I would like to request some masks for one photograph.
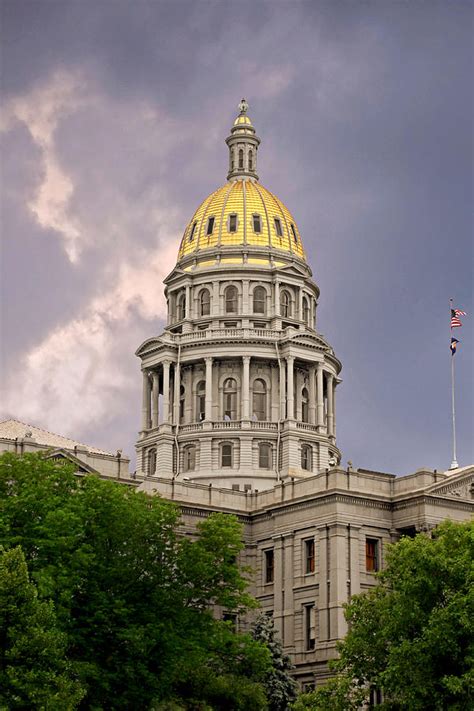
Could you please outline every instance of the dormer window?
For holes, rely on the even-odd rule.
[[[257,214],[253,214],[253,229],[255,233],[261,233],[262,231],[261,216]]]
[[[229,215],[228,232],[233,233],[237,232],[237,214],[233,213]]]
[[[275,227],[276,233],[278,237],[282,237],[283,235],[281,220],[278,218],[274,218]]]
[[[292,222],[291,225],[291,229],[294,241],[297,245],[298,240],[294,224]]]
[[[194,222],[191,229],[188,240],[189,242],[193,241],[197,224],[197,222]]]
[[[215,221],[215,217],[213,216],[208,218],[206,233],[206,236],[208,236],[212,235],[214,227]]]

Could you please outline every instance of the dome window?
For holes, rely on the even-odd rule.
[[[197,385],[196,392],[196,412],[198,421],[203,421],[205,418],[205,394],[206,386],[205,381],[201,380]]]
[[[193,241],[197,224],[197,222],[194,222],[191,229],[189,236],[188,241],[191,242]]]
[[[236,420],[237,416],[237,381],[233,378],[227,378],[224,383],[223,389],[224,399],[224,420]]]
[[[281,316],[284,318],[289,318],[291,315],[291,299],[290,295],[286,290],[281,292],[280,302]]]
[[[268,443],[260,443],[259,446],[259,468],[266,469],[271,469],[271,458],[272,460],[271,453],[272,455],[271,449],[271,445]]]
[[[274,218],[275,228],[277,236],[281,238],[283,235],[281,220],[278,218]]]
[[[243,149],[240,149],[239,152],[238,166],[240,170],[243,170],[244,166],[244,154]]]
[[[233,213],[229,215],[228,228],[229,233],[233,233],[237,232],[237,223],[238,225],[237,218],[237,213]]]
[[[258,421],[264,421],[267,419],[266,414],[266,398],[267,390],[265,382],[261,379],[257,379],[254,383],[253,388],[253,417]]]
[[[298,240],[294,224],[292,222],[291,224],[291,229],[294,241],[297,245],[298,241]]]
[[[250,149],[248,156],[248,163],[249,171],[253,171],[253,154],[251,150]]]
[[[199,298],[200,308],[200,316],[206,316],[210,314],[210,293],[208,289],[203,289],[200,294]]]
[[[257,214],[253,214],[253,229],[255,233],[261,233],[262,231],[262,227],[261,216]]]
[[[214,228],[215,221],[215,217],[213,216],[208,218],[207,226],[206,231],[206,236],[208,236],[212,235]]]
[[[237,308],[238,294],[236,286],[228,286],[225,291],[225,313],[228,314],[230,313],[233,314],[237,313]]]
[[[313,466],[312,461],[312,446],[305,444],[303,444],[301,450],[301,469],[308,471],[312,471]]]
[[[310,308],[308,300],[306,297],[303,297],[302,304],[302,314],[304,323],[308,326],[310,326]]]
[[[253,296],[253,312],[257,314],[265,314],[266,310],[266,292],[263,286],[258,286],[254,289]]]
[[[186,297],[184,292],[181,292],[178,297],[177,300],[177,320],[180,321],[184,319],[186,314]]]

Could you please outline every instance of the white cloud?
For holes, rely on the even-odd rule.
[[[138,263],[134,268],[123,264],[114,287],[91,300],[73,320],[55,329],[26,355],[19,370],[21,377],[13,373],[7,381],[4,405],[6,410],[22,420],[36,422],[56,432],[73,434],[79,438],[82,430],[93,423],[105,423],[118,407],[126,407],[126,390],[139,388],[138,360],[131,370],[123,355],[129,355],[139,343],[130,342],[137,316],[145,320],[162,319],[166,317],[162,281],[174,265],[178,246],[178,237],[173,237],[165,247],[159,245],[153,256],[144,251]]]

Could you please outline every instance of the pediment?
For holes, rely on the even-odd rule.
[[[450,475],[442,482],[433,484],[426,489],[427,494],[443,496],[473,501],[474,497],[474,466],[469,466],[460,472]]]
[[[281,267],[279,267],[278,271],[283,272],[287,274],[292,274],[298,276],[303,276],[307,277],[308,273],[307,269],[295,263],[294,263]]]
[[[48,452],[45,457],[46,459],[55,461],[58,463],[73,464],[76,469],[76,472],[86,474],[90,473],[95,474],[99,474],[95,469],[67,450],[61,449],[55,449]]]
[[[135,356],[139,357],[152,351],[157,349],[163,345],[162,340],[158,337],[151,337],[143,342],[135,352]]]

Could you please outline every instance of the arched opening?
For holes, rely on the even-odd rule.
[[[304,323],[309,326],[310,324],[310,309],[309,302],[307,298],[308,297],[303,297],[302,304],[302,311],[303,311],[302,315]]]
[[[253,154],[252,150],[250,150],[249,149],[248,160],[249,171],[253,171]]]
[[[208,289],[203,289],[200,293],[199,299],[200,301],[200,315],[205,316],[210,314],[210,293]]]
[[[244,166],[244,153],[243,149],[240,149],[239,152],[239,163],[238,165],[239,169],[243,170]]]
[[[225,293],[225,314],[233,314],[237,313],[237,308],[238,294],[236,286],[231,285],[226,288]]]
[[[252,418],[258,420],[263,421],[267,419],[266,412],[266,383],[262,379],[258,379],[254,381],[253,388],[253,398],[252,409],[253,413]]]
[[[291,298],[289,292],[284,290],[281,293],[280,299],[281,315],[284,318],[289,318],[291,315]]]
[[[156,451],[155,449],[151,449],[148,454],[148,475],[153,475],[155,474],[156,466]]]
[[[228,443],[224,443],[221,447],[221,466],[227,468],[232,468],[233,464],[233,445]]]
[[[237,417],[237,381],[233,378],[228,378],[224,381],[223,390],[224,420],[235,420]]]
[[[176,312],[177,316],[177,320],[180,321],[184,319],[186,314],[186,297],[184,292],[182,292],[178,295],[177,302],[177,308]]]
[[[204,379],[198,382],[196,390],[196,418],[199,422],[205,419],[206,385]]]
[[[312,471],[312,447],[309,445],[303,444],[301,448],[301,469],[308,471]]]
[[[270,469],[272,464],[271,459],[272,461],[272,456],[271,445],[268,443],[259,443],[259,468],[266,469]]]
[[[183,470],[186,472],[195,470],[196,454],[196,449],[194,445],[190,445],[185,447],[183,453]]]
[[[179,421],[181,424],[184,420],[185,410],[185,389],[183,385],[181,385],[180,388],[179,410]]]
[[[266,314],[266,291],[263,286],[258,286],[254,289],[253,296],[253,312],[260,314]]]
[[[301,413],[302,422],[309,422],[309,393],[307,388],[303,388],[302,392],[302,396]]]

